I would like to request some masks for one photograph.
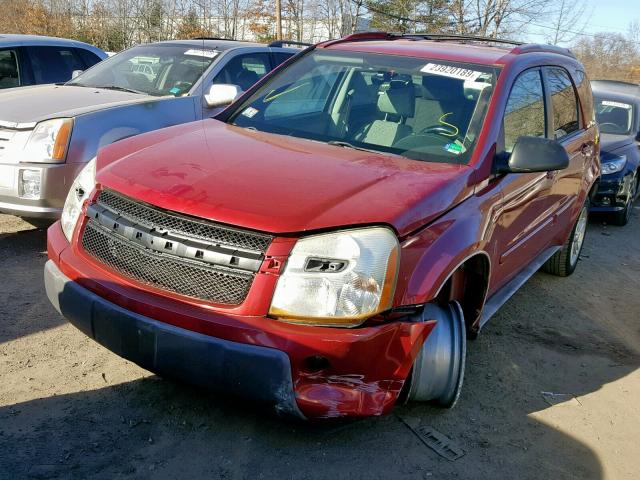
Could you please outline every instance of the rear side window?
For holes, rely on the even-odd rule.
[[[213,82],[215,84],[233,84],[238,86],[244,91],[248,90],[255,83],[267,73],[270,71],[270,62],[268,53],[250,53],[236,56],[229,61],[216,76]]]
[[[578,104],[575,90],[567,71],[558,67],[551,67],[547,69],[547,80],[550,92],[554,135],[555,139],[560,139],[580,129],[579,123]]]
[[[16,52],[12,50],[0,50],[0,89],[16,87],[20,86],[20,76]]]
[[[504,120],[505,152],[511,152],[519,137],[528,136],[545,137],[545,112],[543,86],[540,69],[527,70],[519,76],[514,83],[507,103]]]
[[[58,83],[65,82],[71,79],[73,70],[85,70],[84,64],[74,52],[72,48],[50,47],[30,47],[28,50],[35,81],[36,84]]]

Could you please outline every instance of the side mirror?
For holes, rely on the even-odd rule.
[[[75,79],[77,77],[84,72],[82,71],[84,70],[74,70],[72,73],[71,79]]]
[[[230,104],[243,92],[237,85],[227,84],[213,84],[208,93],[204,95],[204,101],[209,108],[222,107]]]
[[[640,142],[640,132],[638,132],[638,134],[636,136],[636,141],[639,142]]]
[[[517,141],[511,154],[502,154],[497,157],[496,168],[497,173],[520,173],[543,172],[566,169],[570,160],[567,152],[558,142],[546,138],[538,137],[522,136]]]

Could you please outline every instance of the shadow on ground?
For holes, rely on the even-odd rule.
[[[575,438],[529,416],[548,407],[541,391],[564,393],[577,397],[598,391],[602,386],[623,378],[640,367],[640,333],[638,326],[640,275],[640,256],[634,242],[640,232],[640,221],[635,225],[627,229],[614,229],[592,224],[582,262],[574,276],[565,280],[538,273],[492,320],[478,340],[470,344],[465,389],[456,410],[444,411],[425,405],[408,405],[383,418],[310,424],[283,421],[249,403],[205,393],[180,384],[151,377],[64,395],[48,395],[0,408],[0,478],[260,478],[401,478],[414,479],[437,478],[604,479],[603,466],[597,454]],[[11,281],[13,295],[3,292],[2,309],[10,302],[34,302],[25,305],[53,318],[36,328],[48,328],[62,321],[49,310],[40,287],[42,257],[32,261],[36,274],[16,278],[15,267],[43,246],[42,233],[21,234],[16,263],[2,274]],[[447,435],[465,451],[465,456],[452,463],[426,448],[399,418],[412,418]],[[30,330],[26,317],[1,335],[0,343],[17,337],[21,327]]]
[[[47,259],[46,248],[46,228],[22,230],[10,233],[0,233],[0,344],[27,335],[63,324],[64,322],[46,300],[43,281],[43,268]]]

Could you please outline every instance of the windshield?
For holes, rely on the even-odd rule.
[[[155,96],[163,96],[167,95],[180,96],[186,95],[211,64],[215,58],[220,52],[208,49],[199,49],[186,46],[142,45],[125,51],[98,64],[94,67],[68,83],[68,85],[129,90]]]
[[[596,118],[602,133],[625,135],[631,134],[633,120],[634,110],[632,105],[627,103],[596,98],[595,106]]]
[[[314,50],[275,76],[238,108],[228,121],[237,126],[268,132],[326,142],[349,148],[358,148],[401,155],[412,159],[441,162],[460,163],[468,162],[484,118],[495,82],[496,71],[489,67],[409,57],[321,50]]]

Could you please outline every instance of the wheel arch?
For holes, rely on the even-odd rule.
[[[479,323],[487,296],[491,272],[491,260],[487,252],[480,250],[468,255],[454,266],[438,288],[432,300],[439,304],[446,304],[456,300],[462,308],[468,333],[473,336],[477,335]]]

